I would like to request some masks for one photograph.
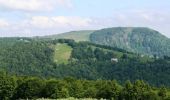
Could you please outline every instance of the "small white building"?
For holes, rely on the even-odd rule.
[[[118,59],[116,58],[111,58],[111,62],[118,62]]]
[[[142,59],[145,55],[141,55]]]

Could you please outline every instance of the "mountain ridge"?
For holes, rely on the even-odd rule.
[[[88,30],[74,31],[48,36],[41,37],[43,38],[54,39],[72,39],[78,42],[81,41],[87,41],[98,44],[110,46],[119,48],[127,50],[131,52],[142,54],[151,55],[162,56],[166,55],[170,56],[170,38],[169,38],[157,31],[153,29],[145,27],[113,27],[109,28],[105,28],[100,30]]]
[[[72,39],[76,41],[91,41],[89,40],[90,38],[90,34],[94,32],[96,30],[81,30],[77,31],[73,31],[62,33],[51,35],[49,35],[41,37],[39,38],[53,39]]]
[[[164,55],[170,55],[170,39],[160,33],[159,32],[149,28],[141,27],[115,27],[113,28],[108,28],[96,31],[91,34],[90,38],[91,42],[103,45],[107,45],[109,46],[121,48],[132,52],[139,53],[155,55],[161,56]]]

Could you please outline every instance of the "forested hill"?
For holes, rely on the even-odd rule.
[[[90,41],[90,34],[91,34],[95,31],[93,30],[83,30],[81,31],[73,31],[64,33],[51,35],[47,36],[40,37],[38,38],[45,39],[72,39],[76,41]]]
[[[170,56],[170,39],[166,37],[157,31],[154,30],[149,28],[141,27],[116,27],[112,28],[108,28],[99,30],[91,30],[77,31],[67,32],[65,33],[48,36],[40,37],[38,38],[45,39],[53,39],[51,40],[58,39],[72,39],[76,41],[89,41],[93,43],[110,46],[124,49],[128,51],[143,54],[153,55],[162,56],[166,55]]]
[[[103,45],[107,45],[109,46],[121,48],[132,52],[139,53],[154,55],[160,56],[165,55],[169,55],[170,57],[170,39],[164,36],[160,33],[154,30],[148,28],[138,27],[116,27],[114,28],[108,28],[96,31],[91,34],[90,37],[91,42]]]
[[[56,77],[60,78],[69,77],[74,77],[80,79],[87,79],[91,80],[102,79],[115,79],[121,82],[128,80],[134,81],[138,79],[141,79],[146,81],[153,85],[157,85],[158,86],[163,85],[170,86],[170,59],[168,56],[164,56],[164,58],[151,58],[147,56],[137,54],[128,52],[122,49],[115,48],[107,46],[94,44],[89,42],[75,42],[72,40],[63,39],[55,40],[46,40],[48,41],[41,40],[37,40],[26,38],[6,38],[0,41],[1,46],[0,47],[0,69],[6,71],[11,74],[22,75],[38,76],[43,77]]]

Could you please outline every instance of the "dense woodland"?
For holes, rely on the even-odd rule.
[[[12,42],[7,42],[8,38],[5,42],[5,44],[1,41],[1,45],[4,45],[0,47],[0,70],[6,71],[10,74],[19,75],[24,75],[44,77],[46,78],[53,77],[57,78],[72,77],[80,79],[97,80],[95,79],[113,80],[115,79],[122,84],[127,80],[129,80],[133,82],[138,79],[143,80],[155,86],[160,86],[164,85],[170,87],[170,59],[167,55],[162,58],[151,58],[147,56],[141,58],[141,55],[128,52],[124,50],[107,46],[99,45],[87,42],[74,42],[73,40],[69,40],[63,39],[46,41],[42,40],[26,39],[17,39]],[[50,46],[59,43],[65,43],[73,48],[70,59],[69,58],[68,64],[58,64],[53,61],[54,49]],[[117,58],[118,62],[111,61],[111,58]]]
[[[100,30],[93,32],[90,36],[90,40],[91,42],[103,45],[107,45],[109,46],[121,48],[132,52],[140,53],[144,53],[150,55],[156,55],[160,56],[169,55],[170,57],[170,39],[166,37],[157,31],[148,28],[142,27],[116,27],[112,28],[108,28]]]
[[[77,79],[69,77],[62,79],[54,79],[56,78],[45,79],[36,77],[20,76],[21,77],[13,76],[9,75],[3,72],[0,72],[0,100],[8,100],[29,99],[48,98],[52,99],[65,98],[71,97],[78,98],[95,98],[99,99],[101,98],[113,100],[170,100],[169,89],[164,87],[157,88],[152,86],[145,82],[140,80],[136,80],[135,82],[125,81],[124,85],[120,85],[116,80],[91,80]]]

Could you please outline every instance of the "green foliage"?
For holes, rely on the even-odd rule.
[[[131,52],[153,55],[163,56],[166,55],[170,56],[170,39],[164,36],[158,32],[151,29],[145,28],[141,28],[135,27],[137,28],[129,27],[116,27],[114,28],[108,28],[96,31],[91,34],[90,37],[91,42],[104,45],[108,45],[109,46],[121,48],[127,50]]]
[[[15,93],[13,97],[13,99],[26,98],[30,99],[37,98],[41,97],[43,94],[41,94],[44,86],[46,85],[44,84],[43,80],[36,78],[31,78],[27,80],[22,83],[23,84],[18,85],[18,86],[15,91]]]
[[[0,47],[0,68],[3,69],[7,70],[11,73],[25,75],[38,75],[35,73],[40,73],[41,71],[46,69],[47,66],[51,66],[51,65],[53,62],[53,49],[50,48],[48,44],[48,43],[33,41],[29,41],[31,42],[17,42],[12,45],[13,46],[4,47]]]
[[[0,48],[0,68],[10,73],[10,74],[23,75],[36,76],[48,78],[49,77],[57,77],[59,78],[72,77],[80,79],[87,79],[91,80],[100,79],[107,79],[111,80],[115,79],[122,83],[123,83],[127,80],[131,80],[132,82],[138,79],[144,80],[153,85],[158,86],[164,85],[166,86],[170,86],[170,74],[169,76],[170,68],[170,64],[169,57],[159,58],[160,59],[155,58],[151,58],[147,56],[143,57],[140,55],[128,52],[124,50],[107,46],[99,45],[87,42],[79,42],[77,43],[72,40],[62,39],[57,40],[42,41],[38,40],[29,40],[29,42],[22,41],[16,42],[10,46]],[[58,44],[61,44],[61,50],[57,57],[55,55],[55,50],[56,49],[52,48]],[[68,63],[56,63],[53,58],[57,59],[62,59],[62,61]],[[69,56],[65,57],[64,58],[64,53],[68,51],[72,54]],[[110,60],[113,58],[118,59],[118,62]],[[60,91],[68,91],[64,89]],[[81,94],[77,96],[77,97],[81,97]]]
[[[161,87],[158,93],[158,94],[162,99],[162,100],[166,98],[167,94],[167,91],[165,87]]]
[[[13,95],[16,85],[15,79],[13,77],[9,77],[9,76],[2,72],[0,74],[0,100],[6,100],[10,99]]]
[[[43,91],[45,92],[43,94],[45,95],[43,95],[46,99],[48,97],[53,98],[57,97],[56,94],[57,96],[56,92],[57,88],[57,83],[59,83],[55,80],[50,80],[46,82],[46,85]]]
[[[69,91],[68,93],[67,83],[64,81],[59,81],[52,79],[54,80],[48,80],[46,83],[46,85],[43,91],[44,92],[43,95],[44,97],[49,98],[47,97],[55,99],[56,98],[65,98],[69,97]]]
[[[48,36],[42,37],[40,38],[47,39],[72,39],[76,41],[89,41],[90,34],[94,32],[93,30],[86,30],[82,31],[76,31],[68,32],[60,34]]]
[[[100,99],[100,98],[113,99],[118,99],[118,97],[120,93],[121,88],[119,86],[116,81],[101,81],[100,83],[100,80],[98,85],[97,83],[98,87],[97,98]]]
[[[14,82],[13,78],[14,76],[10,76],[3,74],[0,76],[4,78],[2,79],[1,77],[0,94],[1,100],[8,100],[29,99],[36,99],[40,98],[57,99],[67,98],[71,97],[78,98],[94,98],[99,99],[104,98],[102,99],[117,100],[168,100],[169,96],[167,94],[168,90],[169,89],[165,87],[161,88],[151,86],[143,81],[139,80],[136,81],[132,83],[133,82],[127,81],[124,85],[120,85],[117,81],[113,80],[80,80],[72,78],[58,79],[43,79],[35,77],[17,77],[15,76],[15,80],[21,82],[14,85],[13,82]],[[155,91],[160,91],[157,93],[153,91]]]

